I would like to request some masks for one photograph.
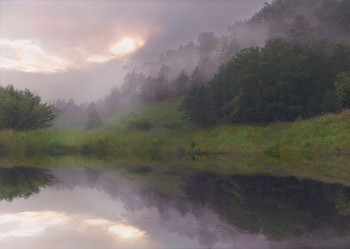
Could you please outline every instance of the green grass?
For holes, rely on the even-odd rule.
[[[96,165],[106,165],[110,167],[120,167],[130,174],[138,173],[142,165],[150,165],[152,174],[159,171],[169,172],[175,174],[189,170],[214,171],[220,174],[230,173],[245,174],[265,173],[277,175],[291,175],[304,178],[310,178],[332,182],[339,182],[350,185],[350,109],[338,114],[330,114],[291,123],[273,123],[269,125],[237,125],[221,124],[214,127],[203,129],[195,129],[183,118],[183,114],[179,109],[180,100],[169,100],[158,103],[142,104],[131,107],[107,121],[108,128],[86,132],[82,131],[46,131],[42,130],[23,132],[17,132],[9,130],[0,132],[0,164],[8,166],[15,165],[59,165],[87,164],[91,162]],[[129,125],[134,121],[141,127]],[[143,129],[145,124],[152,128]]]
[[[154,128],[155,129],[187,129],[192,126],[184,119],[184,112],[180,110],[179,106],[182,100],[180,99],[168,99],[163,101],[154,103],[139,103],[126,107],[124,110],[120,111],[113,116],[107,119],[106,124],[108,128],[123,127],[127,127],[130,121],[147,119]]]

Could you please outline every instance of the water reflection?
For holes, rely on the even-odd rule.
[[[190,177],[185,185],[184,190],[191,200],[197,203],[208,206],[215,210],[223,220],[244,232],[257,234],[261,233],[273,240],[285,240],[289,238],[308,237],[332,238],[350,236],[350,189],[339,185],[322,183],[309,180],[300,180],[290,177],[252,176],[241,176],[221,177],[211,174],[200,174]]]
[[[0,238],[5,239],[9,237],[30,237],[37,236],[41,234],[49,228],[53,226],[61,224],[66,222],[67,218],[65,214],[57,212],[49,211],[38,212],[32,211],[26,211],[28,212],[10,213],[5,213],[0,216],[0,223],[1,231]]]
[[[136,248],[160,248],[158,245],[145,236],[145,232],[131,226],[118,223],[105,219],[98,219],[81,214],[72,214],[54,211],[26,211],[28,212],[10,213],[2,214],[0,217],[1,236],[0,234],[1,248],[47,248],[47,244],[52,248],[101,248],[99,245],[103,248]],[[19,243],[20,241],[26,242],[21,245]],[[90,241],[89,245],[86,241]],[[86,244],[83,246],[80,244]]]
[[[183,187],[185,198],[166,195],[154,189],[139,187],[131,180],[114,173],[91,168],[46,170],[30,168],[15,168],[11,169],[0,169],[0,239],[1,249],[47,248],[48,243],[51,249],[62,248],[106,249],[123,248],[305,248],[350,248],[350,190],[342,186],[286,177],[278,178],[267,176],[220,176],[212,174],[197,174],[187,178]]]
[[[0,168],[0,200],[12,201],[14,198],[19,197],[27,198],[33,194],[39,192],[40,188],[49,186],[53,184],[55,179],[48,169],[41,169],[26,167],[15,167],[13,168]]]

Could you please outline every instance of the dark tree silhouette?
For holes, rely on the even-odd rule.
[[[28,130],[46,128],[52,125],[52,123],[56,118],[58,116],[59,112],[53,105],[49,105],[45,103],[41,103],[41,98],[38,96],[31,93],[28,89],[24,90],[17,90],[11,85],[4,88],[0,86],[0,129]]]

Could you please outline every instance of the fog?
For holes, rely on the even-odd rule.
[[[244,20],[250,17],[262,7],[264,0],[200,1],[177,1],[38,1],[1,1],[0,8],[0,84],[4,86],[11,84],[20,89],[28,88],[41,96],[47,101],[58,99],[68,99],[73,98],[76,102],[95,101],[107,95],[113,86],[121,86],[123,79],[128,72],[135,70],[143,72],[147,75],[156,73],[160,64],[164,62],[160,58],[170,49],[178,49],[180,45],[186,46],[192,40],[196,46],[199,32],[212,31],[217,38],[228,34],[227,28],[237,21]],[[186,57],[172,61],[169,65],[174,67],[172,77],[182,68],[195,67],[197,53],[190,54]],[[191,59],[195,61],[184,64]]]

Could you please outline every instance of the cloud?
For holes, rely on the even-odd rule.
[[[1,226],[0,240],[9,237],[28,237],[37,236],[43,233],[47,228],[54,226],[61,225],[68,219],[62,213],[52,212],[40,212],[32,212],[10,213],[0,215],[0,228]]]
[[[155,242],[143,231],[138,228],[122,222],[110,220],[103,218],[98,218],[91,216],[55,211],[25,211],[27,212],[10,213],[0,214],[0,237],[1,245],[5,248],[47,248],[47,244],[52,246],[49,248],[71,248],[72,246],[76,248],[97,248],[96,244],[104,248],[132,248],[159,248]],[[26,243],[20,243],[18,242],[25,239]]]
[[[105,63],[115,59],[119,59],[135,51],[144,45],[145,42],[139,38],[138,39],[128,38],[124,38],[121,40],[116,42],[109,47],[105,48],[104,49],[101,54],[88,55],[85,57],[80,57],[80,61],[72,61],[52,55],[43,50],[39,42],[30,40],[16,40],[0,39],[0,69],[14,70],[31,73],[59,73],[71,69],[80,69],[86,66],[86,62],[101,63]]]
[[[90,219],[86,220],[86,223],[91,226],[97,227],[101,227],[103,228],[110,233],[120,236],[123,238],[128,239],[141,237],[145,236],[145,231],[143,231],[135,227],[128,225],[113,222],[106,219],[102,219],[100,218],[98,219]]]
[[[136,18],[129,14],[128,5],[108,2],[101,3],[76,1],[70,2],[60,2],[56,1],[44,2],[14,2],[0,2],[2,8],[0,20],[1,29],[0,38],[2,42],[1,46],[1,68],[7,70],[15,70],[34,73],[60,73],[64,71],[90,69],[90,63],[105,63],[109,61],[126,57],[144,45],[146,41],[156,30],[156,26],[142,17]],[[116,15],[110,15],[110,9],[115,10]]]
[[[207,0],[179,1],[175,0],[163,1],[147,1],[143,0],[127,1],[1,1],[0,30],[0,39],[7,42],[1,48],[1,56],[0,79],[2,84],[11,84],[36,90],[45,98],[63,98],[75,91],[74,97],[84,101],[95,100],[104,96],[96,94],[108,92],[113,79],[115,85],[121,84],[120,80],[124,77],[126,71],[121,69],[123,65],[128,65],[132,71],[136,62],[151,61],[157,59],[161,53],[168,49],[176,48],[191,41],[196,41],[198,33],[204,31],[213,31],[219,36],[226,33],[227,26],[237,21],[248,18],[262,7],[265,0],[233,0],[211,1]],[[105,74],[105,71],[111,72],[111,63],[122,61],[115,69],[114,73]],[[82,83],[90,89],[86,91],[76,91],[73,89],[86,89],[81,87]],[[35,74],[47,74],[51,77],[31,77]],[[104,89],[91,90],[97,86]],[[50,86],[54,90],[47,90]],[[35,78],[37,82],[31,82]]]
[[[14,40],[0,39],[0,68],[12,70],[16,70],[26,72],[35,73],[39,72],[46,73],[50,73],[59,72],[64,70],[68,67],[68,62],[58,57],[49,54],[42,49],[39,43],[29,40]]]
[[[87,58],[87,61],[90,62],[101,63],[105,63],[114,59],[123,57],[135,51],[144,45],[145,43],[143,40],[139,39],[138,40],[130,38],[123,38],[123,39],[113,44],[109,49],[109,51],[107,51],[103,54],[101,54],[93,55]]]

